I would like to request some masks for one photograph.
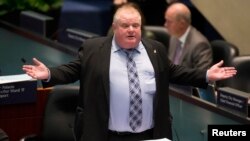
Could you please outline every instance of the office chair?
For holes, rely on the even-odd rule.
[[[164,44],[167,50],[168,50],[169,44],[169,40],[170,36],[167,31],[165,27],[163,26],[152,26],[146,25],[144,26],[145,34],[144,32],[145,37],[149,38],[154,39]]]
[[[237,89],[241,91],[248,92],[249,94],[250,90],[250,55],[247,55],[243,56],[239,56],[235,57],[232,61],[232,65],[236,68],[237,72],[237,74],[233,77],[228,79],[226,85],[227,83],[227,86],[232,88]]]
[[[42,125],[41,135],[30,135],[25,137],[20,140],[23,141],[74,141],[75,139],[73,132],[73,126],[77,101],[78,91],[79,93],[79,88],[78,86],[74,86],[68,85],[70,86],[62,86],[53,88],[53,89],[49,95],[47,103],[45,109],[44,117]]]
[[[210,42],[212,48],[213,54],[213,64],[215,64],[222,60],[224,60],[224,65],[222,66],[231,66],[232,62],[232,59],[237,56],[239,56],[239,50],[236,46],[229,42],[224,40],[214,40]],[[216,83],[216,87],[222,87],[226,85],[226,80],[221,80],[223,81],[217,81]]]
[[[239,56],[239,49],[233,44],[227,41],[223,40],[214,40],[210,42],[211,44],[211,45],[213,52],[213,61],[214,63],[218,63],[220,60],[224,60],[224,65],[226,66],[231,65],[231,63],[232,59],[236,56]]]
[[[192,90],[193,91],[193,95],[198,97],[204,100],[215,104],[216,102],[216,95],[217,95],[216,93],[215,86],[211,84],[209,84],[206,89],[194,87]]]

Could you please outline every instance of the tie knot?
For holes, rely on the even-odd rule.
[[[127,56],[128,57],[130,58],[130,56],[131,58],[135,49],[121,49],[124,53],[125,51],[125,53]]]
[[[179,39],[177,42],[177,45],[181,47],[182,43]]]

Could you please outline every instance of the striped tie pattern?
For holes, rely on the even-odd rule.
[[[127,50],[123,52],[125,52],[127,56],[127,66],[129,85],[130,100],[129,109],[129,124],[132,130],[135,131],[141,126],[142,122],[142,101],[140,84],[138,75],[135,62],[134,63],[133,56],[133,52],[136,50]]]

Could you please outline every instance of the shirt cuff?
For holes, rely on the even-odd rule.
[[[210,84],[214,85],[216,83],[213,81],[209,81],[208,76],[208,69],[206,72],[206,81],[209,85]]]
[[[42,81],[46,82],[49,82],[51,78],[51,74],[49,69],[47,69],[48,73],[48,79]]]

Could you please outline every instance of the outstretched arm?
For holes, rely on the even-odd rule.
[[[33,58],[33,61],[34,65],[23,65],[23,71],[27,72],[25,73],[27,74],[33,78],[36,79],[42,80],[46,80],[48,79],[50,74],[49,73],[49,69],[41,62],[35,58]]]
[[[237,70],[233,67],[220,67],[223,65],[223,61],[220,61],[220,62],[214,65],[209,69],[207,71],[207,79],[210,81],[216,81],[226,79],[234,76],[235,74],[236,76]]]

